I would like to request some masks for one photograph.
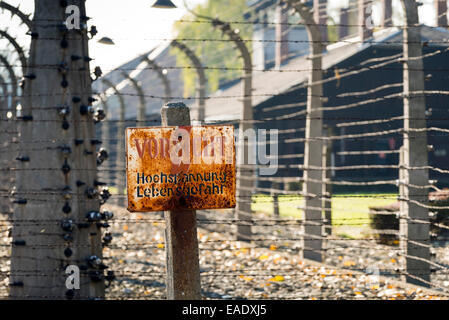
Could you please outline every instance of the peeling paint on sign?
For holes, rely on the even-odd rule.
[[[207,209],[234,208],[236,204],[235,194],[236,188],[234,126],[229,125],[216,126],[153,127],[149,128],[126,128],[127,179],[128,211],[135,212],[165,211],[177,209]]]

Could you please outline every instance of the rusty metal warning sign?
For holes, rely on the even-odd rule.
[[[128,210],[132,212],[138,212],[161,211],[179,209],[205,209],[234,208],[236,203],[235,196],[236,189],[234,127],[229,125],[217,126],[152,127],[148,128],[126,128]]]

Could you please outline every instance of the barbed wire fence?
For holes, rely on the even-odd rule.
[[[95,101],[78,106],[81,101],[71,101],[76,106],[40,106],[41,114],[33,117],[24,111],[13,121],[59,126],[71,121],[68,115],[74,112],[89,115],[92,119],[76,119],[75,127],[98,123],[104,131],[100,140],[89,134],[82,139],[75,138],[35,136],[19,141],[11,139],[10,145],[2,146],[2,152],[11,154],[20,150],[13,165],[3,166],[1,172],[29,176],[35,174],[57,175],[64,169],[52,167],[49,163],[35,167],[23,166],[30,154],[55,151],[67,159],[71,150],[84,145],[83,157],[95,156],[99,168],[73,165],[68,170],[75,175],[100,176],[99,180],[92,178],[90,193],[83,196],[77,189],[84,186],[85,181],[74,179],[72,189],[56,183],[50,188],[29,187],[1,188],[0,199],[15,202],[14,212],[6,212],[0,222],[2,238],[0,275],[14,292],[30,286],[31,293],[20,296],[32,298],[72,298],[73,291],[67,291],[65,268],[69,263],[79,265],[85,274],[80,286],[107,282],[106,298],[165,298],[163,279],[165,275],[164,236],[165,221],[162,213],[130,214],[124,208],[124,137],[107,137],[115,127],[120,134],[128,126],[160,125],[160,119],[147,118],[141,110],[139,118],[126,120],[124,97],[136,96],[142,99],[204,101],[237,98],[247,102],[254,96],[283,97],[286,101],[261,107],[232,123],[238,128],[277,130],[280,140],[255,143],[258,147],[271,149],[278,143],[278,170],[275,176],[260,176],[260,170],[267,164],[238,164],[237,169],[247,182],[239,185],[237,199],[243,215],[230,210],[207,210],[198,212],[199,240],[202,294],[207,297],[228,297],[329,298],[329,288],[305,288],[299,279],[309,272],[323,278],[350,277],[359,271],[369,274],[374,267],[383,275],[434,288],[442,295],[448,295],[447,225],[443,212],[449,207],[431,204],[446,193],[428,175],[445,181],[449,168],[428,164],[427,157],[432,151],[427,142],[431,139],[436,147],[448,133],[444,111],[425,107],[424,99],[449,95],[444,89],[425,90],[426,73],[444,72],[445,68],[428,69],[421,61],[446,53],[447,49],[419,51],[430,43],[448,45],[444,40],[422,43],[417,22],[410,19],[402,42],[389,41],[404,46],[404,52],[369,59],[358,65],[339,70],[334,76],[328,75],[319,62],[322,56],[321,41],[313,37],[305,42],[320,45],[310,52],[310,65],[302,69],[273,69],[253,70],[251,64],[238,69],[244,73],[308,72],[312,75],[307,82],[286,93],[268,92],[256,95],[247,89],[240,95],[206,96],[204,92],[193,97],[158,96],[143,92],[124,93],[100,78],[111,91],[106,94],[119,96],[121,108],[119,120],[102,121],[101,109],[91,106]],[[332,97],[328,88],[350,78],[362,79],[370,72],[396,72],[403,69],[409,74],[399,81],[354,91],[340,87]],[[33,105],[40,98],[66,96],[64,92],[32,92],[25,89],[24,94],[10,93],[12,99],[20,97],[22,105]],[[403,100],[406,111],[408,104],[418,104],[412,113],[395,110],[385,115],[374,114],[373,109],[380,104]],[[394,191],[386,194],[332,193],[332,187],[383,189],[390,185]],[[86,229],[98,239],[97,230],[105,229],[100,245],[73,239],[73,235]],[[105,210],[86,210],[69,219],[58,217],[60,206],[66,215],[93,202],[103,203]],[[36,73],[62,69],[59,64],[37,64],[30,56],[27,66]],[[229,33],[222,39],[175,39],[187,45],[192,41],[232,41],[244,45],[252,40],[229,39]],[[116,151],[116,162],[105,166],[106,156],[98,148],[101,143]],[[17,215],[21,208],[31,206],[37,210],[47,209],[52,215]],[[393,218],[382,230],[368,230],[374,219]],[[53,293],[45,293],[48,288],[40,280],[31,285],[28,278],[40,279],[54,277]],[[364,229],[364,237],[342,236],[340,231],[353,228]],[[202,70],[221,67],[195,65],[178,67],[156,66],[165,69],[176,68]],[[9,268],[12,247],[22,267]],[[361,201],[376,207],[368,213],[352,204]],[[1,134],[17,134],[20,129],[16,125],[11,128],[3,126]],[[82,298],[102,297],[101,293],[84,292],[75,296]],[[303,258],[326,262],[328,267],[312,265]],[[87,91],[71,92],[72,97],[91,96]],[[235,21],[221,22],[232,32]],[[57,40],[40,35],[35,42]],[[72,76],[85,71],[67,67]],[[222,290],[222,284],[245,289]],[[287,282],[290,290],[281,290],[276,286]],[[396,205],[396,200],[401,204],[390,209],[377,203]],[[393,239],[388,245],[378,243],[384,238]],[[360,278],[356,278],[355,288],[361,291]],[[411,82],[422,79],[421,84],[407,84],[407,78]],[[208,123],[222,123],[220,119],[208,119]],[[141,286],[142,290],[132,291],[129,286]],[[246,150],[256,147],[247,142]],[[238,236],[245,229],[245,240]],[[49,268],[42,261],[53,261]],[[206,20],[185,22],[212,23]],[[57,117],[49,116],[53,110],[57,112]],[[197,90],[205,89],[202,81]],[[11,110],[2,106],[2,113]],[[109,219],[113,209],[116,217]],[[359,291],[353,290],[352,296],[357,296]],[[438,124],[430,127],[426,121]],[[18,83],[11,77],[10,84]],[[403,0],[409,6],[413,1]],[[148,65],[145,69],[157,69]]]

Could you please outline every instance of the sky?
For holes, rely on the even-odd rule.
[[[100,66],[105,73],[138,56],[150,50],[159,43],[158,39],[172,38],[172,24],[186,13],[183,0],[171,0],[179,9],[156,9],[151,7],[156,0],[129,0],[125,1],[115,0],[86,0],[87,16],[92,18],[89,23],[95,25],[99,32],[95,38],[89,42],[91,57],[96,58],[91,66]],[[29,42],[30,37],[25,35],[26,28],[18,26],[18,20],[1,19],[0,28],[8,27],[10,33],[18,36],[20,42],[25,43]],[[421,0],[425,4],[419,8],[421,21],[434,26],[435,17],[432,2],[434,0]],[[7,0],[11,4],[16,5],[20,4],[20,9],[27,13],[32,13],[34,8],[34,0]],[[335,14],[340,7],[347,6],[348,0],[329,0],[329,10],[331,15]],[[104,36],[112,38],[116,45],[110,46],[100,44],[96,41]],[[375,5],[373,9],[373,18],[375,24],[379,18],[379,6]],[[188,6],[192,8],[199,3],[203,3],[207,0],[187,0]],[[393,10],[401,6],[399,0],[393,0]]]
[[[160,9],[152,8],[153,3],[157,0],[129,0],[125,1],[115,0],[86,0],[86,7],[87,15],[92,18],[88,23],[96,26],[99,32],[95,38],[89,42],[90,56],[96,59],[91,65],[100,65],[104,73],[115,68],[128,61],[150,50],[160,42],[152,39],[163,39],[172,37],[172,24],[187,12],[184,7],[183,0],[171,0],[179,9]],[[16,5],[20,4],[20,9],[28,14],[34,11],[34,0],[6,0],[11,4]],[[23,27],[17,27],[18,21],[1,21],[0,26],[8,26],[10,34],[21,35],[27,30]],[[104,36],[112,38],[116,45],[112,46],[104,45],[96,41]],[[189,8],[205,0],[188,0]],[[29,36],[21,36],[20,40],[24,43],[29,42]]]

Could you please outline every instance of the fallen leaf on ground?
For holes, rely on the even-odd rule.
[[[270,279],[269,280],[269,281],[278,282],[284,281],[285,279],[284,277],[280,275],[276,275],[276,276]]]
[[[349,260],[345,261],[344,261],[343,265],[346,267],[349,267],[354,266],[357,264],[353,261]]]
[[[254,280],[253,279],[253,277],[243,276],[245,275],[239,275],[239,278],[249,282],[250,281]]]

